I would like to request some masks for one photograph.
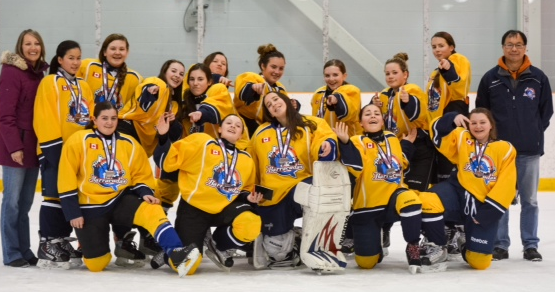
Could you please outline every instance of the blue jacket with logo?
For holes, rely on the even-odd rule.
[[[538,68],[531,66],[519,75],[517,80],[513,79],[508,71],[498,65],[484,74],[478,88],[476,100],[476,107],[483,107],[489,109],[492,113],[496,123],[499,139],[508,141],[514,145],[519,155],[544,155],[544,132],[549,125],[549,121],[553,113],[553,105],[551,88],[547,76]]]

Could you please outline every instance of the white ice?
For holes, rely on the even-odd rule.
[[[230,273],[224,273],[206,258],[195,275],[181,278],[166,266],[158,270],[152,270],[148,264],[144,268],[136,269],[121,268],[111,263],[104,272],[90,273],[84,266],[69,270],[45,270],[34,267],[24,268],[13,268],[6,266],[0,266],[0,291],[102,291],[103,289],[120,292],[125,291],[189,291],[193,292],[216,291],[220,292],[237,291],[278,291],[282,292],[301,291],[405,291],[409,292],[458,291],[472,292],[476,291],[525,291],[530,292],[555,291],[555,227],[555,193],[539,193],[540,215],[539,235],[541,240],[539,250],[545,259],[541,262],[529,262],[522,259],[522,248],[519,237],[519,206],[511,206],[510,234],[512,238],[509,259],[492,263],[491,267],[484,271],[473,270],[462,262],[450,262],[447,272],[440,273],[411,275],[408,271],[400,225],[396,223],[392,230],[390,254],[372,270],[363,270],[358,268],[353,258],[349,257],[347,270],[340,274],[326,274],[319,276],[305,267],[290,271],[254,270],[244,258],[235,260],[235,264]],[[37,193],[31,212],[32,249],[36,251],[38,244],[38,212],[42,198]],[[175,207],[170,212],[170,219],[175,218]]]

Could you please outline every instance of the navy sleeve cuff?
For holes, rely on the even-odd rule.
[[[80,207],[78,197],[78,190],[72,190],[72,191],[61,194],[60,195],[62,209],[66,220],[69,221],[83,216]]]

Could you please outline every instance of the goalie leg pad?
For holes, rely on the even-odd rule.
[[[274,261],[282,261],[286,259],[289,253],[293,250],[294,244],[294,232],[295,231],[291,230],[284,234],[276,236],[271,236],[265,235],[263,238],[263,246],[269,257]]]

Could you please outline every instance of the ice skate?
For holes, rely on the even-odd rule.
[[[191,244],[185,247],[175,248],[169,256],[171,262],[177,271],[180,277],[184,277],[189,271],[193,267],[194,267],[200,256],[200,253],[198,249],[195,244]]]
[[[75,250],[71,244],[71,242],[75,241],[78,239],[71,237],[65,237],[60,244],[60,247],[70,256],[70,260],[69,260],[71,268],[72,267],[78,267],[82,265],[83,264],[82,257],[83,257],[82,253],[79,249]]]
[[[124,267],[139,268],[144,266],[146,257],[144,253],[140,252],[137,248],[136,244],[133,240],[136,233],[135,231],[128,231],[124,236],[124,237],[116,242],[115,255],[117,257],[115,263],[118,266]]]
[[[50,269],[56,268],[69,270],[70,266],[70,255],[60,246],[64,239],[60,237],[61,238],[47,238],[41,237],[37,254],[38,259],[37,266],[41,268]]]

